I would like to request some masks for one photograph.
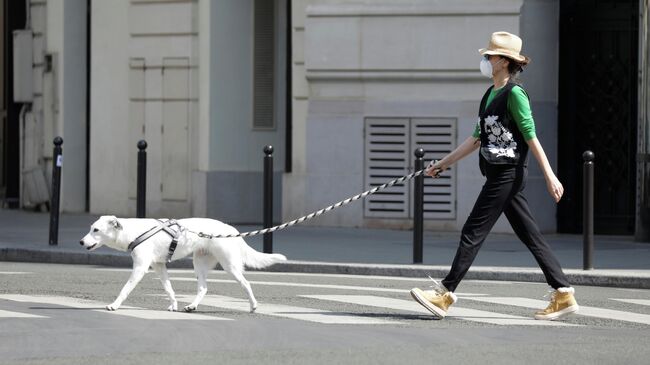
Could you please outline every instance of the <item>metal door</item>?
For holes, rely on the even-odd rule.
[[[565,187],[565,195],[558,207],[558,231],[577,233],[582,232],[582,153],[586,150],[592,150],[596,154],[595,187],[595,231],[601,234],[630,234],[634,232],[635,202],[637,110],[638,0],[591,0],[587,1],[563,0],[560,4],[560,43],[559,126],[558,130],[559,152],[558,164],[559,176]]]

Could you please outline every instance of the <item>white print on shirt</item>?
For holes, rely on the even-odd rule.
[[[506,157],[515,158],[515,151],[517,144],[513,139],[513,134],[509,131],[497,120],[499,116],[488,116],[485,118],[484,131],[486,133],[488,141],[488,148],[489,152],[496,155],[496,157]]]

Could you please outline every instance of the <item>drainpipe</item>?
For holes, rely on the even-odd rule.
[[[650,81],[650,73],[648,67],[650,66],[649,21],[649,0],[640,0],[639,5],[640,22],[639,27],[639,85],[638,114],[637,173],[637,209],[635,229],[635,240],[646,242],[650,242]]]

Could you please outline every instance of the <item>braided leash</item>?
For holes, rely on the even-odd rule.
[[[188,231],[197,235],[200,237],[209,239],[218,238],[248,237],[273,232],[284,229],[321,215],[331,210],[348,204],[356,200],[363,198],[376,192],[387,188],[399,183],[407,181],[423,174],[427,169],[423,169],[391,181],[382,185],[352,197],[344,200],[320,210],[311,213],[307,215],[289,222],[284,223],[280,225],[268,228],[236,234],[222,235],[218,234],[214,235],[201,232]],[[434,177],[436,177],[441,173],[440,169]],[[433,160],[431,164],[436,163]]]

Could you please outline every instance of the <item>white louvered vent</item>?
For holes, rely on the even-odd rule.
[[[365,123],[365,131],[366,135],[365,144],[365,183],[368,190],[408,173],[408,157],[410,135],[409,128],[409,119],[369,119]],[[408,184],[400,184],[368,196],[364,202],[365,216],[381,218],[407,218],[409,214],[408,207]]]
[[[440,159],[455,148],[456,134],[456,118],[367,118],[365,122],[365,181],[366,189],[370,189],[414,171],[414,158],[413,151],[417,148],[423,148],[425,152],[425,166],[432,159]],[[413,182],[409,181],[374,194],[364,200],[364,213],[367,218],[412,218]],[[425,178],[424,201],[424,219],[455,219],[456,215],[456,179],[455,169],[451,168],[438,179]]]
[[[425,166],[433,159],[441,159],[455,148],[456,134],[456,120],[451,118],[419,118],[411,120],[411,152],[417,148],[423,148],[425,152]],[[424,182],[424,203],[423,214],[425,219],[456,219],[456,179],[455,166],[452,166],[436,179],[425,177]],[[410,164],[413,165],[412,158]]]

